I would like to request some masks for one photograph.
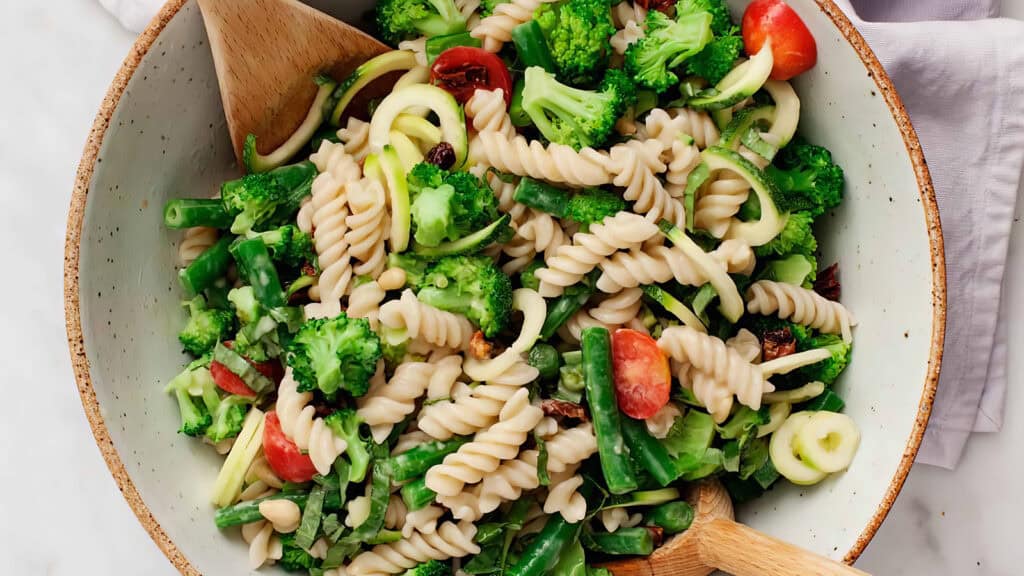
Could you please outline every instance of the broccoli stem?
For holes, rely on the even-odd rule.
[[[666,486],[677,478],[678,474],[673,460],[665,448],[659,441],[649,434],[643,422],[625,416],[622,420],[622,431],[630,452],[661,486]]]
[[[234,218],[226,212],[220,199],[190,199],[182,198],[168,201],[164,209],[164,222],[167,227],[177,229],[204,226],[222,229],[228,228]]]
[[[675,534],[684,531],[689,528],[693,521],[694,517],[694,511],[691,505],[685,501],[675,501],[664,504],[653,509],[648,513],[645,521],[656,526],[663,528],[667,534]]]
[[[602,532],[584,533],[581,538],[583,545],[590,550],[612,555],[648,555],[652,553],[654,548],[654,540],[651,531],[643,527],[635,527],[633,528],[619,528],[615,533]]]
[[[264,242],[258,238],[241,241],[233,247],[232,252],[239,266],[240,270],[245,276],[252,287],[257,300],[267,309],[277,308],[286,305],[285,296],[277,273]]]
[[[507,576],[539,576],[549,573],[553,567],[557,564],[563,549],[577,538],[581,523],[570,524],[559,514],[551,515],[542,531],[534,538],[523,552],[515,564],[506,571]]]
[[[386,467],[391,471],[394,481],[400,482],[412,479],[422,475],[431,467],[441,462],[445,456],[456,451],[470,438],[456,437],[447,441],[436,441],[424,443],[396,456],[389,458],[386,462]]]
[[[523,177],[514,192],[514,200],[535,209],[540,210],[564,219],[568,213],[569,194],[565,191],[545,183],[529,178]]]
[[[518,26],[513,29],[511,35],[521,64],[524,69],[533,66],[540,66],[546,71],[553,74],[557,72],[556,66],[546,40],[540,26],[536,20],[532,19]]]
[[[215,244],[202,253],[197,259],[179,272],[179,281],[182,287],[190,297],[200,293],[226,274],[231,261],[230,248],[233,237],[227,234]]]
[[[260,503],[273,500],[288,500],[294,503],[304,510],[310,494],[306,492],[283,492],[266,497],[239,503],[219,509],[215,512],[215,525],[221,529],[253,522],[264,519],[259,510]],[[323,511],[338,511],[342,504],[340,492],[333,490],[324,493]]]
[[[638,485],[631,463],[629,450],[625,443],[622,433],[621,421],[612,381],[612,365],[610,335],[606,328],[592,327],[582,330],[581,341],[586,391],[598,445],[598,451],[602,469],[609,491],[614,494],[623,494],[637,489]]]
[[[437,493],[426,487],[425,481],[425,477],[421,477],[402,486],[401,491],[401,495],[404,502],[409,510],[413,511],[421,509],[434,501]]]

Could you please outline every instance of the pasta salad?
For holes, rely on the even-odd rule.
[[[853,316],[841,303],[837,264],[819,267],[814,225],[843,200],[843,172],[827,150],[797,136],[801,102],[787,80],[815,65],[815,40],[795,12],[780,0],[754,0],[737,26],[723,0],[379,0],[374,13],[380,37],[396,48],[369,60],[340,82],[322,75],[307,119],[279,149],[263,155],[251,134],[244,147],[245,176],[224,183],[214,198],[174,199],[165,206],[165,225],[182,231],[179,276],[188,316],[178,340],[194,360],[165,386],[180,407],[181,433],[200,439],[226,458],[211,493],[218,528],[239,530],[249,546],[250,569],[270,564],[315,575],[603,574],[603,560],[645,555],[689,526],[695,513],[685,498],[687,484],[712,479],[723,483],[736,503],[757,497],[781,481],[810,486],[851,465],[860,437],[833,385],[851,360]],[[366,98],[388,82],[382,98]]]

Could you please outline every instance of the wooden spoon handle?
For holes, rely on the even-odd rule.
[[[703,563],[737,576],[869,576],[865,572],[802,549],[766,535],[746,526],[724,518],[719,518],[702,525],[698,540],[698,552]]]

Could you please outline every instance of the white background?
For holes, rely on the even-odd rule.
[[[0,85],[0,248],[4,272],[0,287],[0,354],[4,354],[3,400],[0,404],[0,575],[177,574],[132,515],[110,476],[92,438],[77,395],[65,342],[62,290],[62,268],[65,221],[76,165],[95,113],[109,83],[134,39],[92,0],[3,0],[0,4],[0,52],[4,61]],[[1024,466],[1019,440],[1024,439],[1024,360],[1012,354],[1006,424],[1002,433],[973,436],[957,472],[916,466],[894,508],[858,566],[877,575],[1013,575],[1022,573],[1024,500],[1021,489]],[[1024,348],[1024,235],[1015,223],[1011,245],[1008,284],[1011,350]],[[1024,2],[1006,0],[1008,15],[1024,19]]]

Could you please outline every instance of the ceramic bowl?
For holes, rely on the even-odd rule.
[[[177,433],[178,415],[174,400],[162,392],[162,385],[184,365],[175,336],[183,320],[174,266],[178,234],[162,227],[161,207],[167,199],[181,196],[208,197],[222,180],[238,173],[231,151],[206,34],[195,1],[171,0],[138,40],[112,84],[87,143],[70,209],[65,262],[66,308],[69,343],[83,404],[101,451],[132,509],[163,551],[183,574],[246,574],[246,550],[235,531],[221,532],[214,527],[209,495],[220,461],[210,448]],[[863,433],[862,446],[850,470],[807,489],[784,484],[738,512],[741,520],[758,529],[824,555],[852,562],[863,550],[886,515],[909,470],[925,428],[939,372],[944,326],[944,269],[941,232],[935,200],[919,143],[890,81],[858,33],[830,0],[790,0],[818,40],[819,64],[795,82],[802,101],[800,132],[831,149],[847,175],[846,201],[820,230],[824,264],[842,262],[843,301],[857,317],[855,358],[837,386]],[[354,22],[370,5],[370,0],[321,3],[337,16]],[[738,14],[745,2],[734,2]]]

